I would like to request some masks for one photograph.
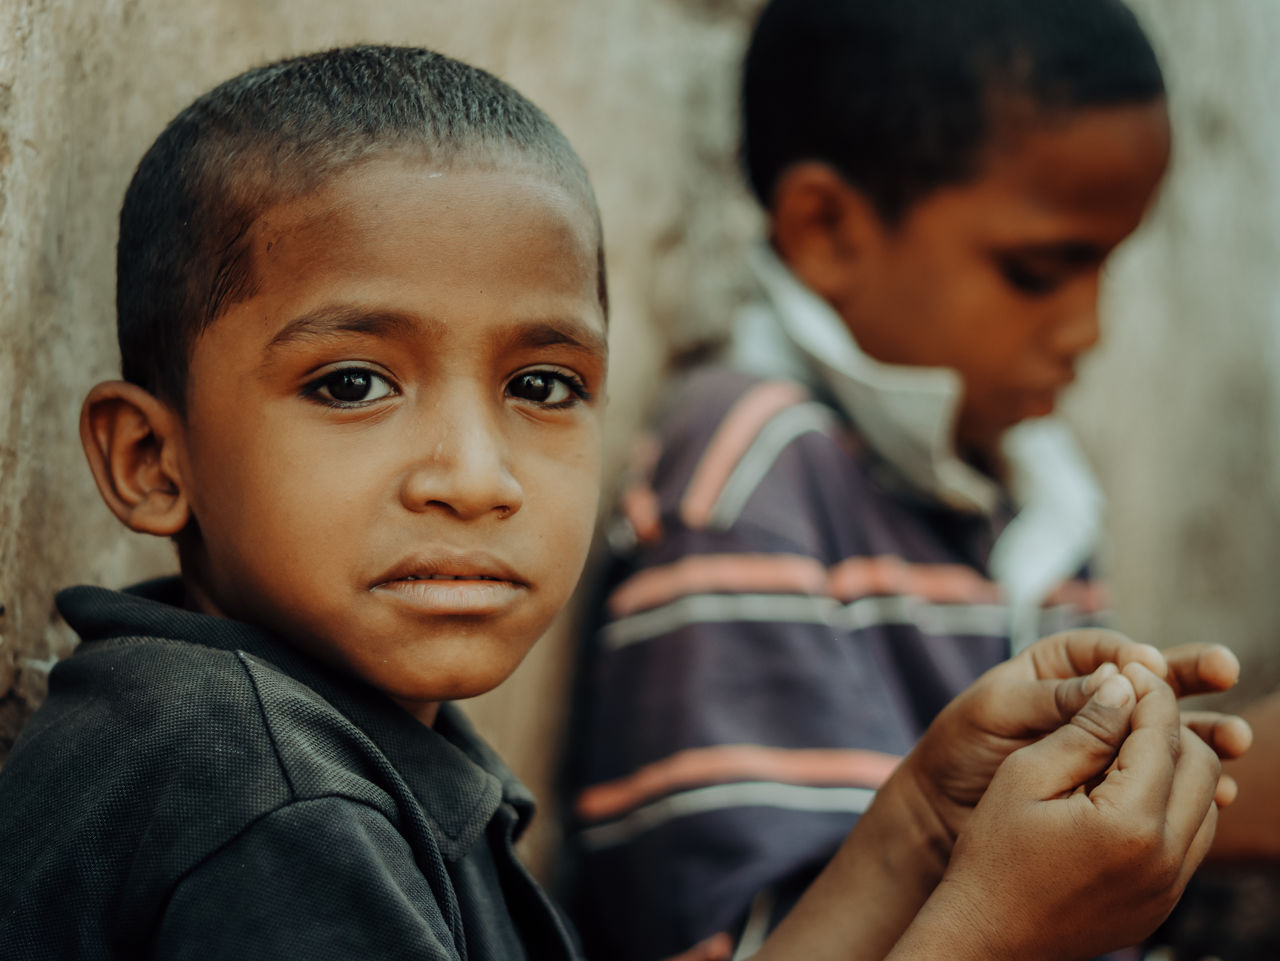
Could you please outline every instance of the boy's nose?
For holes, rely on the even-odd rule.
[[[523,490],[509,463],[507,444],[498,426],[484,415],[458,413],[455,417],[437,411],[430,426],[412,443],[418,449],[418,459],[405,474],[401,487],[401,501],[406,508],[416,512],[444,510],[462,519],[476,519],[492,513],[501,518],[509,517],[523,506]]]
[[[1089,351],[1099,343],[1101,333],[1098,306],[1098,277],[1092,277],[1083,280],[1066,303],[1051,332],[1051,347],[1058,356],[1074,360]]]

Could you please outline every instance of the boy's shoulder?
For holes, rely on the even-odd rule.
[[[667,451],[683,444],[703,451],[715,436],[731,433],[742,443],[749,443],[777,416],[796,409],[821,407],[829,424],[835,426],[835,412],[818,403],[807,386],[793,379],[766,376],[721,364],[705,364],[683,371],[670,380],[658,400],[655,426]]]
[[[161,780],[183,776],[187,768],[200,764],[207,771],[223,766],[254,768],[260,781],[265,773],[281,776],[266,721],[252,682],[252,665],[232,651],[218,650],[187,640],[139,632],[103,638],[87,637],[70,657],[55,666],[51,674],[49,696],[24,729],[5,767],[37,763],[50,776],[75,776],[87,782],[146,775],[146,783],[156,787]]]
[[[296,801],[340,792],[390,813],[395,807],[365,772],[368,756],[377,754],[360,730],[309,687],[258,653],[140,631],[88,638],[51,672],[49,697],[23,731],[0,775],[0,796],[8,825],[46,824],[47,843],[56,844],[55,832],[78,832],[97,821],[113,825],[109,836],[86,832],[80,843],[109,845],[136,833],[135,844],[158,835],[187,850],[168,854],[196,860],[266,814]],[[79,587],[59,596],[64,612],[116,593]],[[39,816],[38,807],[55,798],[57,809]]]
[[[346,851],[353,860],[407,851],[406,840],[431,859],[458,857],[471,847],[507,789],[498,774],[476,772],[485,765],[460,762],[459,737],[448,743],[372,691],[322,667],[250,626],[196,615],[143,595],[76,587],[59,595],[59,607],[85,641],[51,673],[50,696],[25,729],[0,775],[0,937],[31,937],[77,954],[106,936],[145,939],[155,930],[176,892],[213,872],[225,882],[227,856],[265,856],[256,835],[277,852],[281,843],[300,861],[317,861],[324,846],[364,839],[379,852]],[[447,788],[469,787],[468,807],[420,802],[425,784],[440,781]],[[59,918],[71,917],[80,929],[59,930]],[[450,903],[442,889],[436,903]]]
[[[50,777],[64,775],[82,782],[119,783],[131,796],[182,793],[184,807],[216,806],[229,818],[250,818],[281,804],[327,793],[343,793],[391,811],[387,796],[369,788],[392,772],[369,771],[368,758],[381,754],[359,725],[332,703],[342,679],[271,636],[248,625],[192,614],[169,603],[177,582],[164,579],[126,593],[90,587],[71,588],[59,594],[59,608],[84,640],[74,653],[52,670],[49,699],[24,730],[8,763],[26,764],[29,754]]]
[[[810,528],[823,527],[829,506],[847,501],[850,492],[865,485],[862,449],[854,433],[834,407],[797,380],[764,377],[725,366],[708,366],[688,372],[670,384],[652,432],[638,445],[632,479],[650,490],[654,513],[661,516],[663,528],[726,533],[742,525],[778,531],[784,540],[809,539]]]

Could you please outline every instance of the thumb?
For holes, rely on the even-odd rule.
[[[1128,678],[1120,673],[1105,679],[1091,697],[1069,722],[1037,742],[1015,752],[1008,760],[1016,760],[1015,769],[1024,778],[1031,793],[1043,800],[1068,794],[1102,774],[1114,760],[1121,744],[1129,733],[1131,717],[1136,700],[1134,688]]]

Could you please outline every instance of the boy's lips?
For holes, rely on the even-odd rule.
[[[412,557],[405,560],[375,580],[370,590],[393,595],[422,613],[483,615],[498,613],[519,598],[530,586],[512,568],[491,555],[482,552]]]

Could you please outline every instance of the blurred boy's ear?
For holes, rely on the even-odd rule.
[[[190,514],[178,467],[178,450],[181,419],[173,409],[148,392],[130,383],[115,381],[97,384],[89,393],[81,410],[80,429],[82,444],[101,495],[114,514],[131,530],[163,536],[174,536],[187,526]]]
[[[838,308],[849,299],[867,265],[871,246],[883,230],[881,218],[863,193],[848,183],[834,168],[822,162],[811,161],[794,164],[783,171],[777,182],[770,212],[770,225],[773,242],[780,257],[804,284]]]

